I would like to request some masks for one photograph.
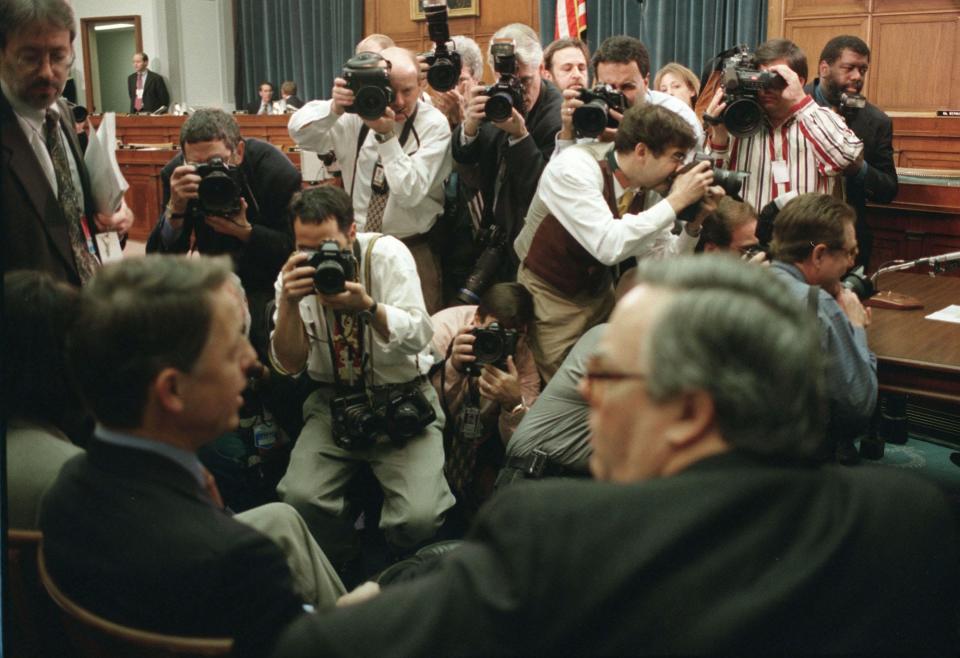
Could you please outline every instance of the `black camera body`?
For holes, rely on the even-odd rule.
[[[516,74],[517,66],[514,43],[496,42],[491,45],[491,52],[494,62],[494,69],[500,76],[498,81],[484,90],[483,95],[488,97],[484,109],[487,119],[496,122],[504,121],[510,118],[515,107],[524,116],[526,112],[523,89],[520,79]]]
[[[742,50],[725,60],[722,72],[721,83],[725,91],[724,101],[726,105],[721,117],[722,122],[730,133],[738,137],[747,137],[757,132],[761,127],[764,117],[764,111],[757,98],[760,91],[767,89],[784,89],[787,82],[776,72],[760,71],[753,55],[748,50]]]
[[[713,184],[722,187],[726,195],[738,201],[742,200],[740,193],[744,183],[750,175],[749,172],[723,169],[711,165],[711,169],[714,179]],[[686,207],[678,214],[677,219],[682,222],[691,221],[695,219],[700,207],[700,201]],[[696,152],[692,161],[678,170],[677,174],[685,173],[703,161],[712,162],[712,158],[707,154],[700,152]]]
[[[626,111],[627,105],[625,96],[620,92],[605,84],[599,84],[588,90],[584,89],[580,91],[579,99],[585,104],[573,110],[573,124],[578,133],[585,137],[596,137],[603,133],[605,128],[615,128],[619,127],[619,121],[611,116],[609,111],[614,110],[622,114]]]
[[[354,103],[345,109],[346,112],[358,114],[362,119],[375,120],[382,116],[395,97],[390,81],[390,63],[378,54],[369,52],[361,52],[347,61],[343,69],[342,76],[348,87],[355,95]],[[386,68],[380,65],[386,61]]]
[[[482,230],[478,235],[476,240],[480,253],[475,265],[456,297],[459,302],[469,305],[476,305],[480,303],[480,297],[489,287],[493,281],[504,257],[505,240],[502,236],[501,229],[494,224]]]
[[[341,250],[339,244],[333,240],[326,240],[321,245],[319,250],[312,254],[306,263],[315,268],[314,281],[315,290],[320,293],[329,295],[338,294],[345,291],[345,282],[354,280],[356,271],[353,253],[349,250]]]
[[[389,391],[385,402],[375,406],[365,390],[348,390],[332,398],[330,403],[333,439],[336,444],[345,450],[362,450],[371,447],[380,437],[386,437],[394,444],[401,445],[418,434],[437,418],[436,413],[424,394],[415,386],[398,386]]]
[[[213,157],[209,161],[197,165],[194,173],[201,178],[198,189],[198,199],[194,207],[194,212],[203,215],[213,215],[225,217],[230,217],[240,212],[241,208],[240,200],[242,195],[242,176],[239,168],[226,164],[221,157]]]
[[[424,9],[430,39],[436,44],[433,52],[426,55],[425,59],[429,67],[427,74],[427,81],[434,90],[442,92],[449,91],[457,86],[462,68],[461,55],[447,45],[450,41],[446,0],[439,0],[438,4],[425,4]]]
[[[515,355],[519,338],[519,334],[516,330],[503,328],[496,321],[485,328],[475,328],[470,332],[475,338],[473,345],[474,361],[468,364],[466,369],[469,374],[480,375],[480,366],[490,364],[503,370],[507,370],[506,357]]]

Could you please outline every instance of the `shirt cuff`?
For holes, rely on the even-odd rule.
[[[161,225],[160,233],[161,241],[165,247],[170,247],[181,237],[183,230],[183,223],[179,229],[174,228],[167,219],[167,212],[165,209],[160,219]]]
[[[525,140],[530,136],[529,131],[520,138],[508,137],[508,146],[512,147],[513,146]]]
[[[479,134],[479,128],[477,134],[472,136],[468,136],[465,131],[461,124],[460,135],[460,146],[466,146],[474,142],[478,138]]]

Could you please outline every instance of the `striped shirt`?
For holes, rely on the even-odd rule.
[[[842,184],[842,172],[859,157],[863,150],[863,143],[846,125],[842,117],[827,108],[819,106],[809,94],[793,107],[791,116],[776,129],[765,122],[760,131],[747,138],[731,137],[726,147],[720,148],[708,139],[709,151],[719,168],[751,172],[742,191],[743,200],[759,211],[770,201],[787,192],[809,193],[814,192],[832,194],[838,184]],[[787,176],[780,176],[780,182],[775,181],[774,162],[782,161]]]

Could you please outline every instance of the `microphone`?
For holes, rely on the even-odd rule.
[[[149,114],[153,116],[157,116],[162,114],[166,112],[168,108],[167,105],[163,105],[158,108]]]
[[[869,278],[875,283],[880,274],[899,271],[907,270],[920,265],[926,265],[932,268],[931,276],[946,264],[951,262],[960,261],[960,251],[933,256],[925,257],[911,261],[894,264],[880,269]]]

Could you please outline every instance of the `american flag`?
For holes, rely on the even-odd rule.
[[[556,0],[556,7],[555,31],[554,38],[557,39],[570,37],[577,38],[587,29],[587,21],[586,0]]]

